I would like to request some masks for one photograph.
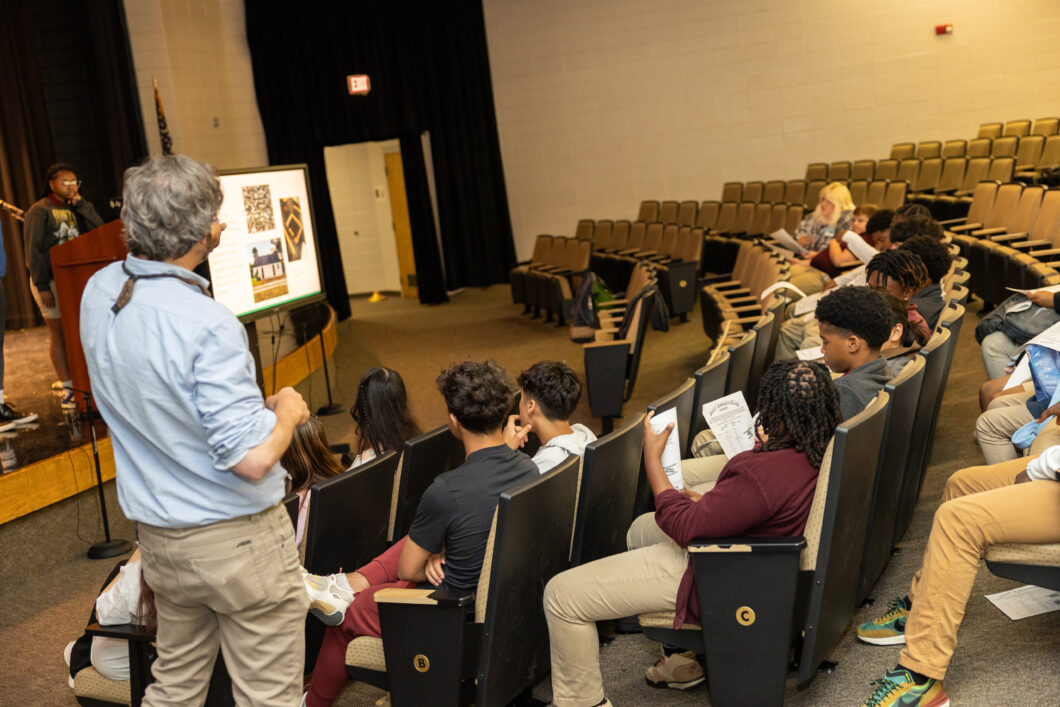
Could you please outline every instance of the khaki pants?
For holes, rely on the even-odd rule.
[[[158,619],[157,646],[158,657],[151,669],[156,680],[147,689],[143,705],[202,705],[219,645],[223,651],[237,705],[292,707],[300,700],[304,661],[304,623],[309,601],[302,583],[293,527],[282,504],[259,513],[200,527],[176,529],[139,525],[144,577],[154,592]]]
[[[1016,459],[1021,455],[1012,442],[1012,435],[1021,427],[1033,419],[1025,404],[1034,394],[1033,384],[1027,383],[1023,392],[999,396],[990,403],[986,411],[977,418],[975,434],[985,461],[989,465],[996,464]]]
[[[640,538],[644,542],[658,541],[653,544],[598,560],[560,573],[545,586],[544,605],[550,635],[553,702],[558,707],[590,707],[604,700],[604,691],[599,666],[599,640],[595,622],[655,611],[674,611],[677,591],[682,577],[688,565],[688,553],[655,527],[653,514],[645,514],[654,530],[647,526]]]
[[[805,348],[820,347],[822,342],[818,323],[813,312],[788,319],[781,325],[774,360],[796,359],[796,352]]]
[[[908,594],[913,603],[905,630],[907,644],[900,656],[899,664],[935,679],[943,679],[956,646],[957,632],[965,611],[981,558],[989,546],[1007,542],[1036,544],[1060,542],[1060,481],[1042,481],[1014,484],[1016,475],[1024,470],[1033,456],[990,466],[973,467],[958,471],[948,479],[941,505],[936,512],[921,567],[914,578]]]

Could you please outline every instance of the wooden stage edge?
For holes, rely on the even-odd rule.
[[[10,472],[0,476],[0,524],[23,516],[95,487],[96,483],[94,460],[90,443]],[[293,351],[276,363],[276,388],[295,385],[308,377],[323,365],[324,357],[319,338],[313,337],[309,342]],[[101,437],[97,443],[104,482],[114,479],[115,471],[112,443],[109,437]],[[335,312],[331,310],[329,320],[322,332],[324,349],[330,358],[337,347],[337,320]],[[273,366],[263,368],[263,378],[266,382],[266,395],[272,394]]]

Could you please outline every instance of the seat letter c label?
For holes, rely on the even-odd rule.
[[[745,626],[750,626],[755,622],[756,618],[754,610],[747,606],[741,606],[736,611],[736,619],[739,624]]]

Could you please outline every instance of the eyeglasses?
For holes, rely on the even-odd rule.
[[[82,185],[82,180],[78,179],[74,180],[61,180],[59,185],[66,187],[76,186],[78,187]]]

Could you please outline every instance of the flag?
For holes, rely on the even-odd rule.
[[[158,127],[160,140],[163,155],[173,155],[172,146],[173,142],[168,129],[164,113],[156,79],[154,82],[154,94]]]

